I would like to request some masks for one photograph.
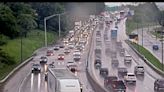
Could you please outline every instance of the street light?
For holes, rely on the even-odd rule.
[[[59,23],[58,21],[59,25],[59,38],[60,36],[60,30],[61,32],[60,25],[60,15],[62,15],[66,13],[66,12],[59,14],[55,14],[48,16],[44,18],[44,24],[45,36],[45,47],[47,47],[47,34],[46,21],[51,18],[57,16],[59,16],[59,21],[58,19]]]

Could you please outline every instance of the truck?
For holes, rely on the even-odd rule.
[[[82,85],[77,77],[70,71],[66,68],[48,68],[48,76],[47,74],[48,78],[48,82],[49,82],[48,84],[50,88],[47,89],[51,90],[54,90],[54,92],[82,92]]]
[[[112,28],[111,31],[111,37],[112,39],[116,39],[117,37],[117,28]]]

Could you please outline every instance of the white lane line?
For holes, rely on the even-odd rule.
[[[23,84],[24,84],[26,79],[27,79],[28,76],[30,76],[31,70],[27,75],[26,77],[25,75],[25,77],[22,81],[18,89],[18,92],[23,92],[21,91]]]
[[[33,92],[33,79],[34,81],[33,77],[34,79],[34,74],[32,72],[31,75],[31,92]]]
[[[39,72],[38,77],[38,92],[40,92],[40,88],[41,80],[41,76]]]

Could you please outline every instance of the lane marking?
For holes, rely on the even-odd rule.
[[[25,75],[25,77],[22,81],[18,89],[18,92],[22,92],[21,89],[22,88],[24,83],[25,83],[25,79],[26,80],[29,75],[30,77],[31,72],[31,70],[27,75],[26,77]]]

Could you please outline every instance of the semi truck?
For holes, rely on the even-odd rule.
[[[50,82],[48,84],[49,87],[48,90],[54,90],[54,92],[82,92],[82,85],[77,77],[70,71],[66,68],[48,68],[48,74],[45,76],[48,76],[47,80],[49,80],[46,82]]]
[[[112,39],[116,39],[117,37],[117,28],[112,28],[111,31],[111,37]]]

